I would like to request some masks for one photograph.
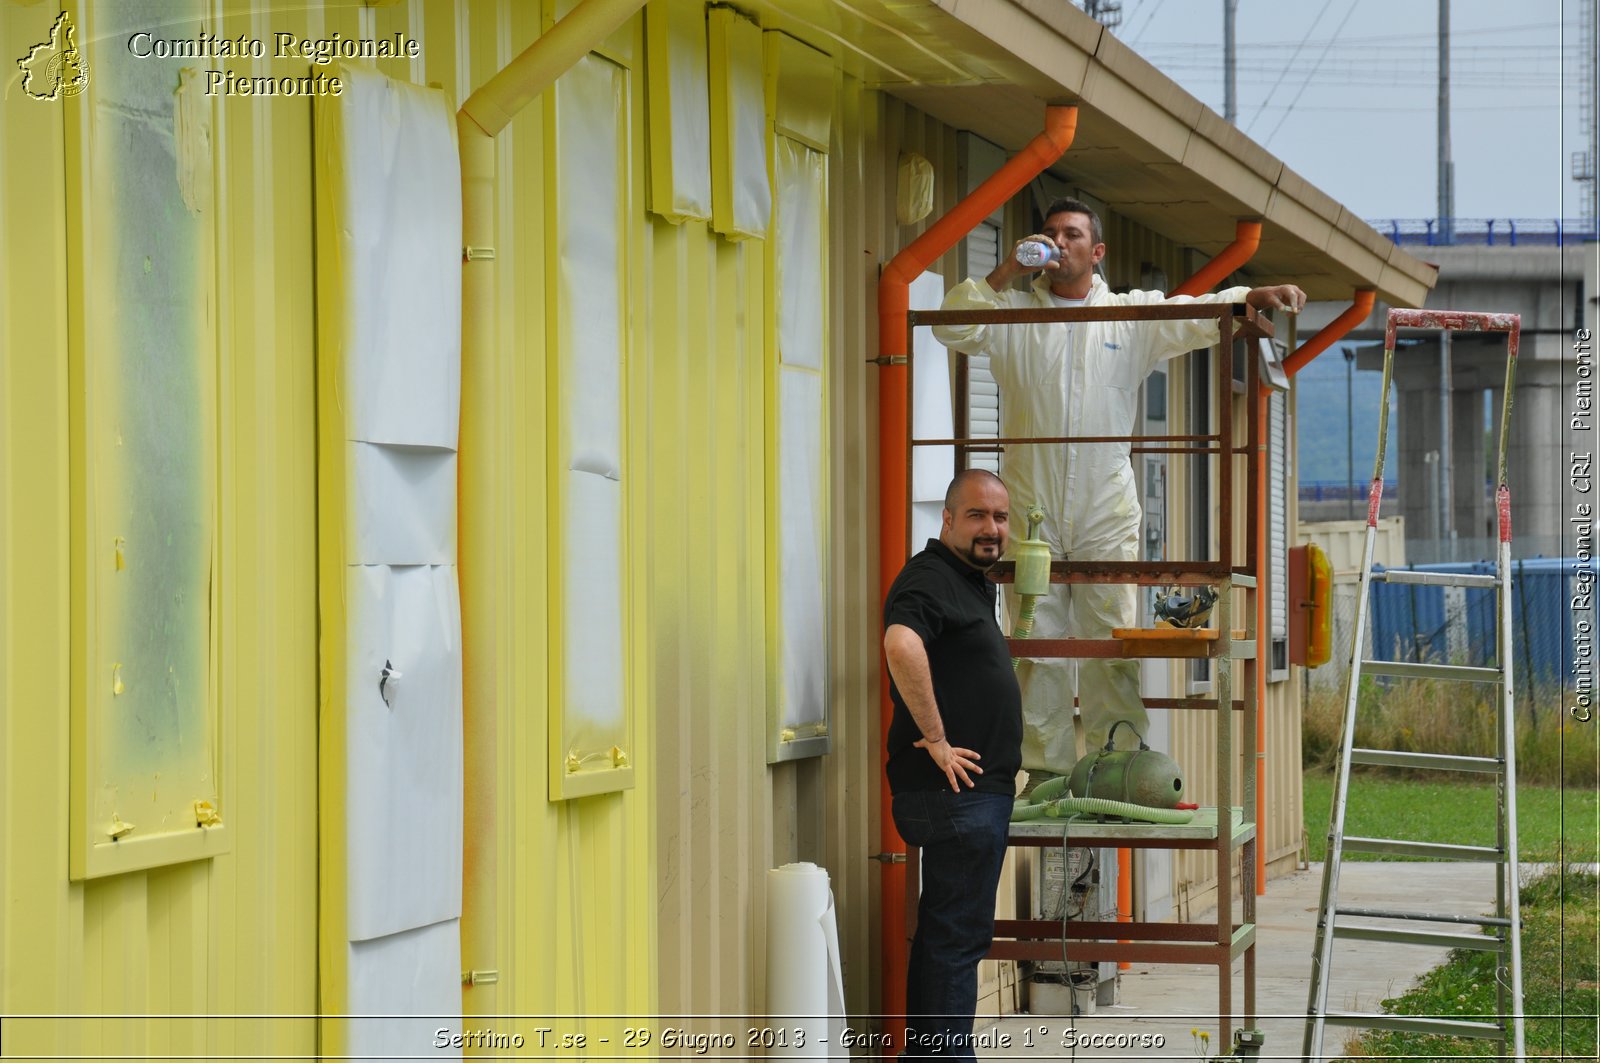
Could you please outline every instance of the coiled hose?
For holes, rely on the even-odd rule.
[[[1030,637],[1034,621],[1036,603],[1039,595],[1021,595],[1021,602],[1018,618],[1013,631],[1013,638],[1020,639],[1026,639]],[[1019,667],[1022,658],[1013,656],[1011,660],[1014,670]]]
[[[1062,776],[1042,782],[1030,795],[1015,800],[1010,819],[1013,823],[1043,818],[1065,818],[1075,815],[1099,815],[1116,816],[1152,823],[1178,825],[1190,823],[1194,816],[1194,809],[1179,809],[1157,808],[1126,802],[1100,798],[1078,798],[1065,793],[1069,778]]]

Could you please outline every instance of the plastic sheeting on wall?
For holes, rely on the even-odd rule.
[[[347,1059],[460,1059],[459,1047],[435,1048],[437,1031],[442,1027],[453,1034],[458,1024],[450,1020],[460,1009],[455,1003],[442,1015],[437,1008],[441,1000],[460,998],[460,922],[457,918],[364,942],[349,944],[348,967],[350,974],[349,1016],[364,1016],[334,1020],[345,1025]]]
[[[776,1057],[820,1059],[848,1059],[851,1053],[841,1045],[844,1023],[843,973],[840,961],[833,897],[827,871],[810,862],[787,864],[767,872],[767,997],[769,1026],[792,1034],[767,1053]]]
[[[628,70],[592,53],[579,61],[556,82],[553,101],[556,178],[554,224],[560,266],[555,271],[556,386],[550,415],[558,425],[558,491],[560,580],[558,614],[553,625],[560,647],[560,677],[552,711],[552,800],[628,786],[632,774],[621,772],[632,749],[626,698],[625,479],[623,430],[627,260],[617,234],[623,232],[628,183]]]
[[[950,375],[951,353],[935,340],[929,327],[913,329],[913,364],[912,431],[916,438],[950,438],[955,436]],[[943,498],[955,471],[954,447],[916,447],[913,456],[912,496],[912,551],[917,552],[928,538],[937,538],[942,527]],[[940,274],[925,271],[911,283],[909,294],[909,307],[916,310],[938,310],[944,295],[944,281]]]
[[[404,565],[453,564],[456,556],[456,509],[457,457],[454,451],[425,447],[384,446],[349,441],[352,533],[348,541],[348,562],[360,564]]]
[[[776,275],[776,513],[777,565],[775,595],[778,607],[779,668],[773,757],[777,759],[825,753],[829,702],[827,600],[828,534],[826,380],[826,303],[822,289],[828,273],[823,241],[828,156],[780,135],[774,139],[774,176],[778,197],[775,215],[774,271]]]
[[[349,659],[346,709],[348,716],[348,930],[351,940],[364,940],[459,916],[461,902],[462,770],[460,617],[453,566],[364,566],[349,567],[348,591]]]
[[[725,6],[710,10],[709,33],[713,229],[733,239],[765,237],[772,212],[772,191],[768,181],[767,158],[767,124],[763,78],[762,35],[758,26]]]
[[[675,222],[711,218],[709,97],[706,12],[702,5],[662,0],[651,0],[646,9],[646,67],[649,91],[646,98],[649,126],[649,209]]]
[[[335,312],[343,315],[346,408],[350,440],[457,449],[460,403],[460,178],[453,119],[441,127],[437,116],[448,113],[441,95],[352,66],[345,75],[341,186],[337,191],[340,213],[339,266],[346,299]]]
[[[343,95],[325,102],[319,139],[333,260],[320,307],[334,394],[325,396],[344,440],[321,445],[341,448],[344,493],[323,520],[344,520],[334,537],[343,544],[343,579],[322,590],[343,595],[332,615],[342,615],[343,689],[329,692],[344,748],[344,793],[330,802],[343,810],[343,882],[343,937],[322,947],[345,950],[346,1006],[355,1013],[446,1016],[460,1013],[459,923],[462,885],[463,779],[461,619],[455,557],[457,448],[460,403],[461,193],[453,111],[441,92],[388,79],[369,67],[353,63],[342,68]],[[356,1054],[414,1053],[432,1040],[389,1024],[351,1022],[348,1050]]]

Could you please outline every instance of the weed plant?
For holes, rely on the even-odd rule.
[[[1498,749],[1496,709],[1486,689],[1473,689],[1462,683],[1363,676],[1358,687],[1357,727],[1354,744],[1358,747],[1456,755],[1495,756]],[[1546,692],[1520,700],[1514,718],[1518,784],[1594,789],[1600,786],[1600,723],[1580,723],[1571,716],[1560,692]],[[1346,702],[1345,688],[1310,688],[1304,699],[1302,754],[1305,769],[1331,771],[1336,767]],[[1395,774],[1397,769],[1363,769]]]

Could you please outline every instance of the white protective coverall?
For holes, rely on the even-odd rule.
[[[988,354],[999,387],[1002,436],[1127,436],[1134,433],[1140,384],[1162,360],[1219,342],[1216,319],[946,326],[935,327],[935,337],[948,347],[971,354]],[[1137,561],[1141,516],[1127,442],[1094,444],[1008,445],[1000,472],[1009,489],[1015,528],[1026,531],[1019,517],[1035,502],[1047,513],[1041,534],[1059,559],[1109,561]],[[1115,659],[1024,659],[1017,670],[1023,693],[1023,768],[1066,773],[1076,759],[1071,713],[1076,685],[1087,749],[1101,748],[1114,721],[1128,720],[1141,736],[1147,734],[1147,715],[1141,699],[1139,661]],[[1111,629],[1136,625],[1137,595],[1135,585],[1058,584],[1037,602],[1033,638],[1109,638]],[[1040,274],[1027,292],[994,290],[984,279],[969,279],[949,292],[943,310],[1056,308],[1048,290],[1049,275]],[[1190,302],[1243,302],[1249,288],[1239,287],[1194,299],[1141,290],[1117,295],[1096,275],[1084,305],[1091,307]],[[1118,732],[1118,747],[1137,745],[1125,727]],[[1018,603],[1007,585],[1009,615],[1016,616]]]

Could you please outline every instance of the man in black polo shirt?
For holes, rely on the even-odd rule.
[[[946,494],[941,534],[907,563],[891,587],[884,608],[884,644],[894,708],[889,734],[887,771],[896,826],[905,841],[921,849],[922,891],[907,969],[907,1058],[975,1059],[971,1042],[977,994],[977,967],[992,941],[995,903],[1021,755],[1021,700],[1006,641],[996,620],[996,587],[984,574],[1004,553],[1008,536],[1009,494],[999,478],[983,470],[965,470],[953,480]]]

